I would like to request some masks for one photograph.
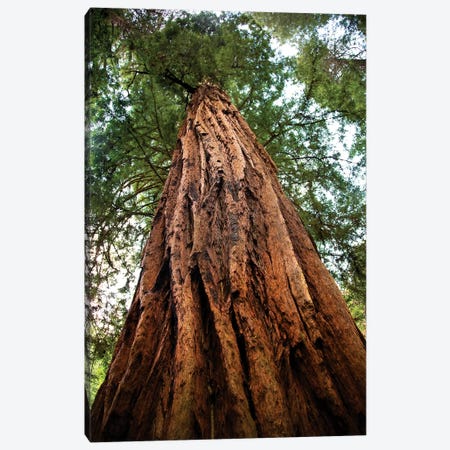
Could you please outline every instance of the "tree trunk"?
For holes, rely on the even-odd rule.
[[[365,341],[355,324],[337,286],[321,261],[310,238],[293,206],[284,194],[277,179],[275,165],[226,94],[216,87],[204,83],[195,91],[180,129],[172,166],[143,255],[143,269],[125,325],[117,344],[109,370],[92,407],[91,439],[95,441],[302,436],[365,434]]]

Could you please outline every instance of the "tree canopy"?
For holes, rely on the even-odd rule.
[[[169,170],[179,128],[191,92],[203,81],[210,81],[226,91],[276,163],[279,179],[316,244],[322,258],[340,286],[360,327],[364,330],[365,311],[365,18],[361,16],[316,15],[264,13],[223,13],[157,10],[91,9],[86,16],[86,171],[86,252],[87,370],[91,377],[90,398],[94,393],[104,375],[135,284],[142,246],[149,232],[156,207]]]

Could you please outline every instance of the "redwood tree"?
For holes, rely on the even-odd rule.
[[[336,284],[323,264],[293,205],[283,193],[276,175],[277,170],[270,157],[226,94],[215,86],[206,83],[195,89],[188,107],[186,119],[181,126],[171,168],[143,255],[141,276],[123,329],[115,349],[109,371],[92,407],[90,439],[96,441],[299,436],[365,434],[365,341],[355,324]]]

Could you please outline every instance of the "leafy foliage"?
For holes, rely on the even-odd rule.
[[[91,378],[90,395],[91,399],[104,375],[135,284],[141,249],[150,229],[154,212],[171,164],[172,151],[191,91],[204,80],[218,84],[229,94],[279,168],[279,178],[317,244],[320,254],[340,285],[361,324],[364,319],[365,288],[365,22],[362,16],[315,15],[262,13],[224,13],[147,10],[90,9],[86,17],[86,202],[86,256],[87,372]],[[285,57],[277,48],[282,42],[298,49],[295,56]]]

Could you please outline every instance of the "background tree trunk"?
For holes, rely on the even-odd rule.
[[[143,269],[125,325],[117,344],[109,370],[92,407],[91,437],[93,441],[297,436],[365,434],[365,342],[350,314],[337,286],[320,259],[292,204],[282,192],[272,160],[224,92],[206,83],[195,91],[180,130],[172,166],[143,256]]]

